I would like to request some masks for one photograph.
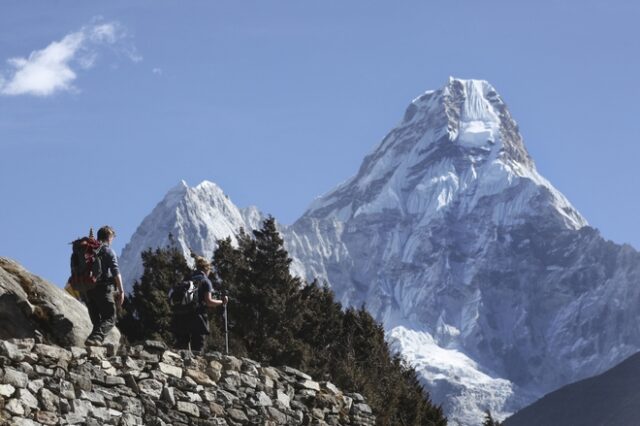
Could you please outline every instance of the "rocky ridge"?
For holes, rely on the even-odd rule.
[[[0,424],[5,425],[179,425],[366,425],[375,425],[375,417],[361,395],[344,393],[329,382],[317,382],[305,373],[289,367],[268,367],[246,358],[240,359],[215,352],[194,356],[187,351],[173,352],[160,342],[148,341],[141,345],[131,347],[123,346],[114,354],[103,347],[74,348],[66,349],[56,346],[36,343],[34,339],[11,339],[0,341]]]

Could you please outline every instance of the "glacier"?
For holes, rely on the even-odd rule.
[[[487,81],[450,78],[443,88],[426,92],[411,102],[401,120],[371,152],[353,177],[313,201],[307,211],[293,225],[278,225],[292,259],[291,272],[308,280],[316,278],[328,282],[343,306],[365,306],[384,325],[390,345],[414,365],[434,401],[443,405],[452,425],[478,425],[487,409],[500,419],[556,388],[607,369],[640,349],[640,334],[636,325],[640,317],[640,254],[631,247],[606,241],[553,185],[539,174],[504,100]],[[255,229],[264,217],[255,206],[239,210],[215,184],[206,181],[191,189],[184,181],[170,191],[139,227],[120,257],[127,287],[141,274],[140,253],[146,248],[167,245],[170,232],[186,254],[190,246],[210,257],[219,238],[234,237],[240,228]]]

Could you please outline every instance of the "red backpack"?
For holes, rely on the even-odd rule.
[[[69,282],[73,289],[80,292],[85,292],[95,287],[101,278],[102,272],[102,263],[99,254],[103,245],[93,237],[93,229],[91,229],[88,237],[79,238],[72,242],[71,269],[71,275]]]

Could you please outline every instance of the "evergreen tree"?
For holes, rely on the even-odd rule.
[[[354,391],[365,395],[376,416],[378,425],[447,425],[440,407],[434,406],[418,381],[416,372],[397,355],[392,355],[384,338],[384,329],[364,308],[343,310],[328,287],[315,282],[308,284],[289,274],[290,259],[275,225],[275,220],[270,216],[251,236],[241,230],[235,246],[230,238],[220,241],[213,258],[215,274],[211,277],[215,287],[222,287],[229,298],[229,340],[231,352],[236,356],[245,356],[273,366],[288,365],[305,371],[320,380],[329,380],[347,392]],[[166,297],[170,286],[191,274],[181,251],[174,246],[143,252],[144,275],[134,286],[133,294],[126,298],[126,312],[119,325],[128,339],[134,341],[150,338],[160,338],[171,344],[170,321],[171,316]],[[216,309],[210,314],[211,334],[208,340],[208,349],[223,349],[224,343],[222,309]]]
[[[125,297],[125,301],[123,305],[123,314],[118,322],[118,326],[130,343],[148,339],[162,340],[168,343],[172,343],[171,322],[171,311],[167,299],[168,291],[173,285],[189,276],[190,270],[182,252],[174,245],[154,250],[149,249],[142,253],[144,272],[140,280],[134,283],[133,292]]]

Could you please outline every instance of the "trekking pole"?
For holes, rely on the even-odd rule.
[[[228,335],[228,314],[227,307],[228,303],[224,303],[224,310],[225,330],[225,342],[226,352],[227,356],[229,354]]]

